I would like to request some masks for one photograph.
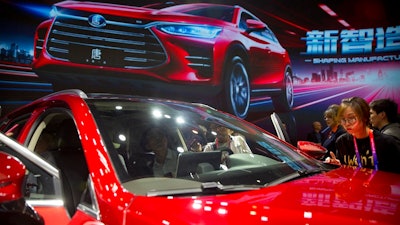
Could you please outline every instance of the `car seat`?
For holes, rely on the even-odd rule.
[[[60,125],[56,134],[57,148],[51,151],[47,151],[43,153],[43,157],[50,163],[56,166],[60,172],[62,184],[64,204],[68,211],[71,217],[75,213],[77,205],[78,205],[82,194],[86,186],[88,175],[88,167],[76,127],[72,119],[65,119]]]

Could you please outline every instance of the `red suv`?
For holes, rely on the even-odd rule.
[[[53,18],[42,23],[38,26],[35,36],[35,51],[33,65],[33,70],[42,78],[53,83],[55,89],[80,88],[87,90],[89,86],[101,91],[111,88],[113,92],[138,93],[148,95],[159,95],[182,100],[201,101],[218,107],[242,118],[247,116],[250,108],[271,98],[276,111],[289,111],[293,105],[293,81],[291,63],[288,53],[281,45],[269,27],[250,12],[239,6],[201,3],[176,5],[160,9],[91,2],[64,1],[54,5],[52,12]]]

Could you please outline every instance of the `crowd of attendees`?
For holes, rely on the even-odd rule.
[[[345,165],[361,167],[400,173],[400,164],[397,162],[400,157],[400,127],[398,109],[398,104],[394,101],[390,99],[381,99],[375,100],[369,103],[364,99],[360,97],[350,97],[342,100],[340,104],[334,104],[329,106],[324,113],[324,117],[327,127],[324,129],[318,125],[320,121],[314,121],[312,125],[313,129],[307,136],[307,140],[313,142],[318,143],[327,149],[327,153],[323,158],[324,162],[339,165]]]

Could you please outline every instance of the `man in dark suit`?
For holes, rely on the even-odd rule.
[[[307,139],[305,140],[312,142],[320,144],[322,143],[322,133],[321,135],[322,126],[320,122],[318,121],[314,121],[312,124],[313,131],[307,134]]]

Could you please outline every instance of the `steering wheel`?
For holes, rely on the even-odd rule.
[[[224,164],[225,166],[227,159],[230,157],[228,156],[233,154],[233,152],[230,148],[226,147],[221,147],[223,148],[219,148],[216,150],[221,152],[221,164]]]

